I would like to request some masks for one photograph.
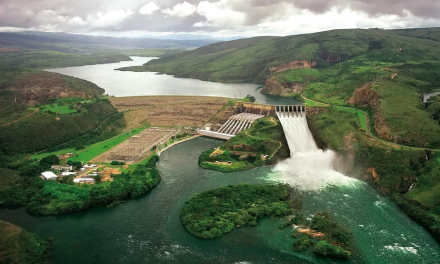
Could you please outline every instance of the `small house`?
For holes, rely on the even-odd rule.
[[[69,171],[73,169],[73,166],[69,165],[68,165],[62,164],[64,165],[53,165],[52,164],[51,169],[61,171]]]
[[[95,180],[92,178],[76,178],[72,181],[75,183],[76,183],[83,184],[81,183],[90,184],[95,184]]]
[[[78,175],[77,174],[76,172],[62,172],[61,175],[63,177],[74,175]]]
[[[46,180],[55,180],[59,177],[56,174],[51,171],[45,171],[47,172],[42,172],[40,176],[41,179]]]

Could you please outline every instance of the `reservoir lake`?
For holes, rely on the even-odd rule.
[[[218,83],[185,78],[176,78],[170,75],[160,74],[153,72],[141,72],[119,71],[114,69],[126,67],[143,65],[149,61],[158,58],[150,57],[145,57],[131,56],[132,61],[126,61],[115,63],[51,69],[46,69],[46,71],[58,73],[83,79],[92,82],[105,89],[105,93],[116,97],[131,96],[160,95],[181,95],[204,96],[216,96],[234,98],[243,98],[249,94],[255,96],[258,102],[264,104],[298,104],[299,102],[295,100],[279,96],[261,94],[260,92],[262,85],[243,83]]]

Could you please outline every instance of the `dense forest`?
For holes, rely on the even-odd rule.
[[[256,226],[258,219],[266,216],[281,217],[292,214],[295,208],[301,207],[301,199],[293,189],[287,185],[260,185],[240,184],[238,185],[229,185],[195,195],[186,202],[181,211],[181,220],[183,225],[187,231],[196,236],[202,238],[212,238],[219,237],[241,226]]]

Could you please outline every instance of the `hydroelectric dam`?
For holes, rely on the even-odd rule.
[[[265,105],[248,103],[244,103],[238,107],[238,112],[229,117],[229,119],[216,129],[212,124],[205,125],[203,129],[197,131],[199,134],[205,136],[225,140],[227,140],[233,137],[243,130],[249,129],[255,121],[261,118],[269,116],[278,117],[280,120],[285,118],[294,117],[306,117],[307,109],[309,109],[302,105]]]

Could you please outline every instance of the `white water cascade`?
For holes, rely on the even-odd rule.
[[[287,183],[300,189],[309,190],[319,190],[331,185],[351,185],[360,181],[347,177],[333,169],[333,162],[335,155],[334,151],[328,150],[324,151],[318,148],[309,129],[306,117],[306,113],[302,111],[296,112],[291,112],[277,112],[277,116],[281,122],[291,154],[290,158],[277,164],[273,170],[277,172],[276,180]]]

